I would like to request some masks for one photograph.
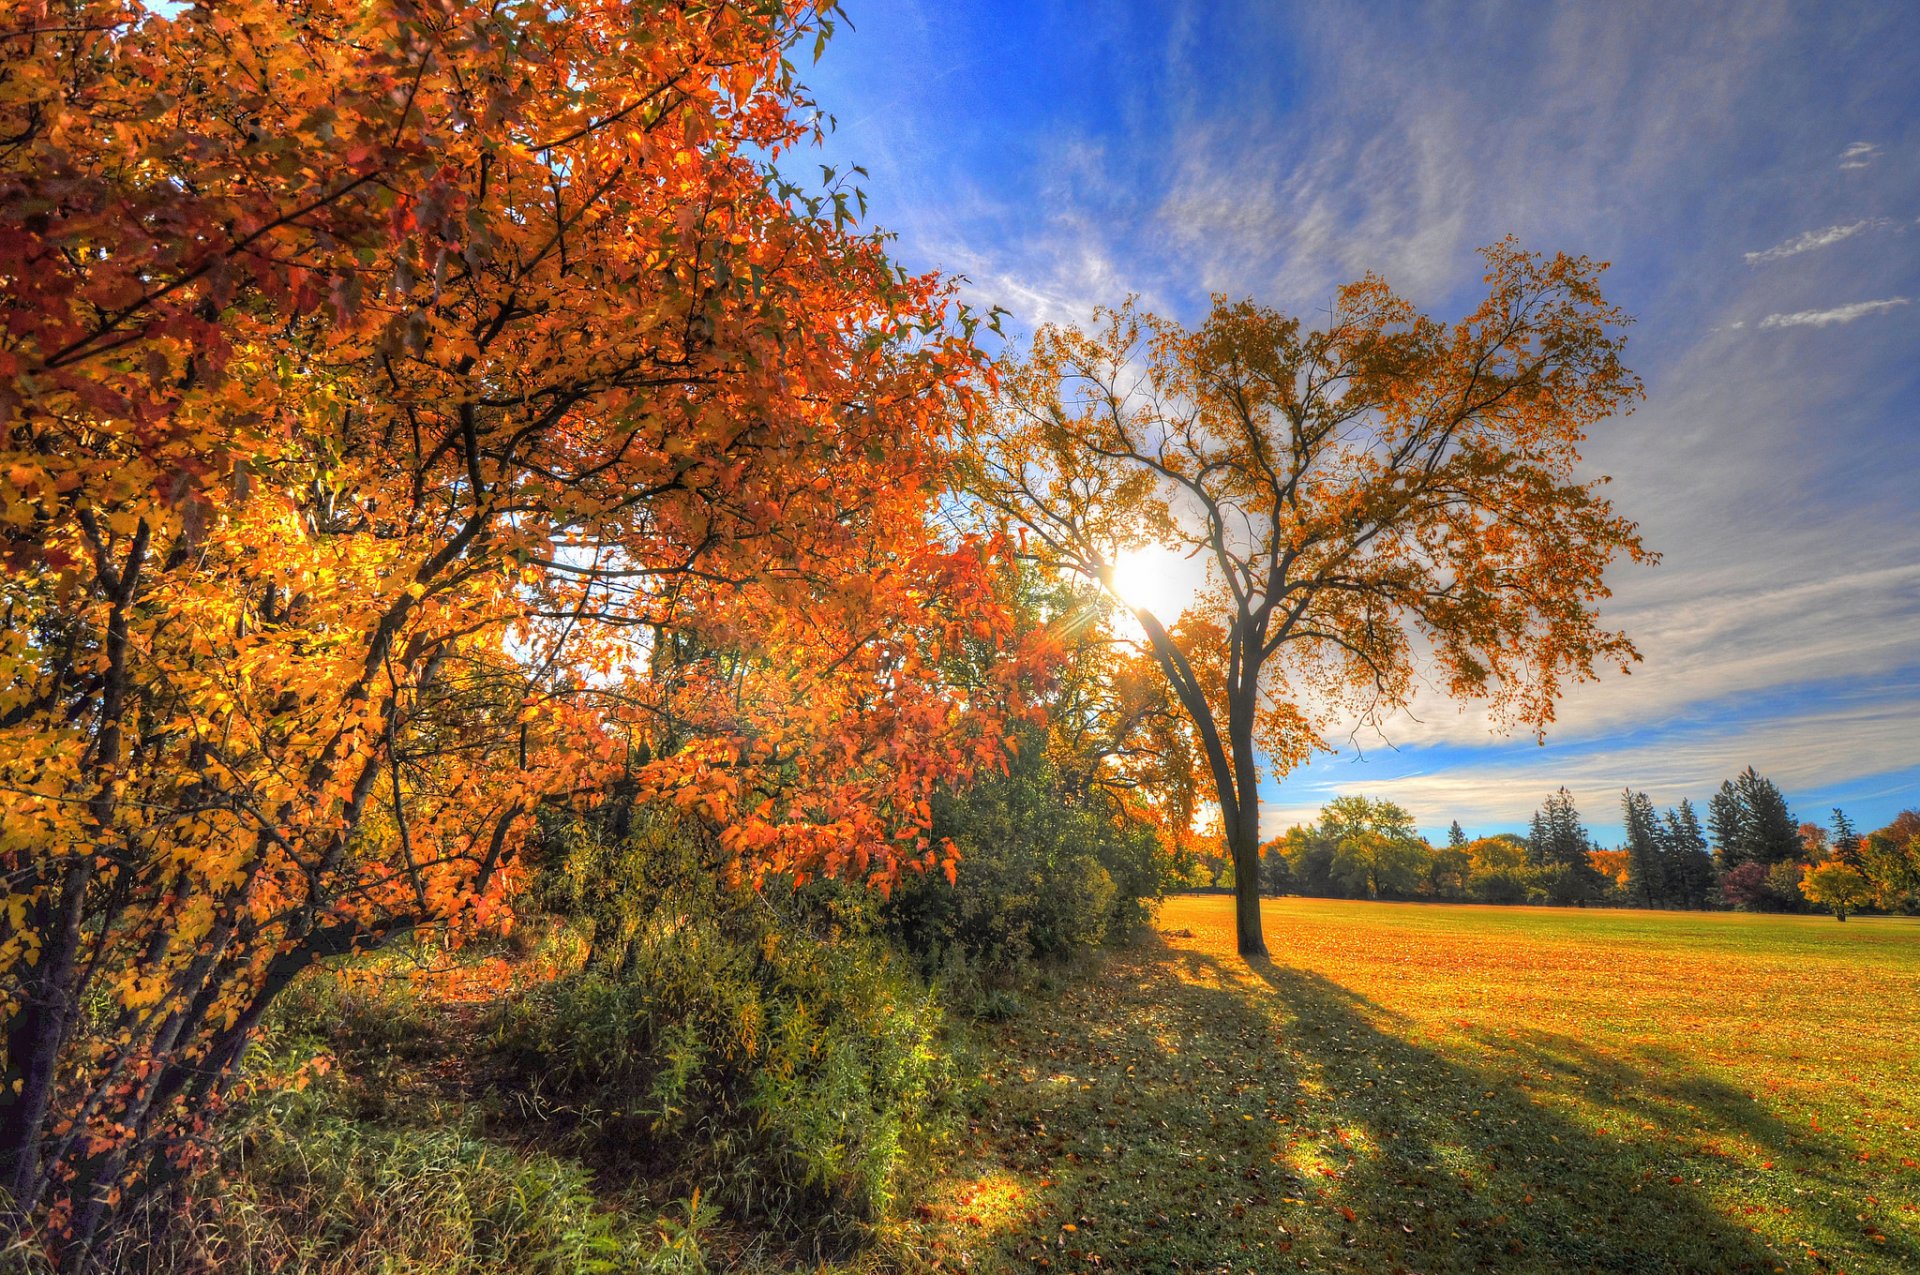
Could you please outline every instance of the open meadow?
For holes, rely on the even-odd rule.
[[[1722,1271],[1912,1271],[1920,1264],[1920,925],[1909,919],[1863,919],[1391,904],[1287,898],[1263,905],[1273,961],[1250,966],[1235,955],[1230,896],[1179,896],[1164,905],[1157,938],[1115,956],[1053,1003],[1008,1023],[991,1045],[985,1100],[963,1154],[899,1240],[928,1259],[986,1270]]]

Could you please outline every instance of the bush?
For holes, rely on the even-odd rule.
[[[1737,865],[1726,873],[1722,879],[1722,891],[1727,901],[1737,908],[1750,911],[1786,911],[1795,909],[1800,903],[1797,891],[1797,879],[1793,884],[1796,893],[1793,898],[1784,897],[1777,888],[1767,865],[1751,862]]]
[[[581,835],[559,873],[598,883],[576,901],[595,953],[587,968],[528,994],[508,1009],[501,1031],[503,1059],[535,1104],[554,1118],[562,1144],[614,1172],[701,1189],[722,1209],[822,1254],[847,1251],[887,1212],[906,1143],[937,1108],[949,1067],[936,1042],[942,1018],[930,994],[867,929],[870,906],[860,892],[830,885],[757,893],[721,885],[709,842],[668,815],[643,811],[619,846]],[[646,884],[645,896],[621,894],[637,882]]]
[[[1170,866],[1159,835],[1147,825],[1120,819],[1096,796],[1064,793],[1040,747],[1023,748],[1009,775],[988,775],[966,792],[942,794],[933,805],[933,834],[953,841],[960,854],[954,883],[933,875],[904,881],[881,911],[890,932],[919,960],[923,972],[970,986],[957,991],[980,991],[1030,977],[1038,965],[1128,936],[1148,921]]]

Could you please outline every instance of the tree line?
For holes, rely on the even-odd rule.
[[[1432,845],[1417,834],[1411,814],[1394,802],[1357,796],[1338,797],[1326,805],[1315,822],[1294,826],[1262,847],[1259,886],[1264,893],[1334,897],[1695,909],[1728,908],[1762,911],[1831,910],[1838,918],[1863,910],[1920,912],[1920,811],[1905,810],[1884,828],[1861,834],[1842,809],[1834,808],[1829,825],[1796,820],[1778,786],[1749,767],[1712,794],[1704,828],[1690,799],[1661,812],[1645,792],[1628,789],[1621,796],[1624,845],[1603,848],[1595,842],[1565,787],[1549,796],[1531,818],[1527,835],[1501,833],[1471,839],[1455,820],[1443,845]],[[1195,865],[1187,884],[1220,884],[1228,866]]]

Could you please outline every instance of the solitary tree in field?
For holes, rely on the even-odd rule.
[[[1268,308],[1220,299],[1193,330],[1127,305],[1100,314],[1097,330],[1042,329],[1025,363],[1005,369],[998,411],[971,440],[971,488],[982,506],[1021,528],[1031,552],[1052,566],[1112,585],[1122,551],[1154,541],[1184,549],[1208,567],[1209,586],[1183,616],[1163,616],[1125,596],[1159,668],[1196,729],[1237,870],[1236,921],[1241,952],[1265,954],[1257,897],[1261,760],[1282,775],[1317,750],[1340,718],[1376,723],[1408,704],[1423,666],[1446,692],[1489,702],[1497,721],[1543,731],[1565,684],[1638,658],[1626,636],[1602,629],[1595,613],[1605,567],[1619,554],[1648,559],[1636,531],[1575,468],[1586,429],[1633,401],[1640,385],[1620,361],[1622,314],[1600,295],[1600,265],[1579,257],[1530,255],[1509,240],[1486,251],[1488,296],[1468,317],[1449,326],[1422,314],[1373,276],[1341,289],[1325,325],[1315,330]]]
[[[1849,912],[1874,902],[1874,890],[1866,876],[1856,868],[1840,860],[1832,860],[1812,866],[1801,879],[1800,890],[1807,900],[1831,911],[1837,920],[1844,922]]]

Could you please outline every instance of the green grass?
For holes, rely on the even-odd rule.
[[[1159,940],[1111,959],[1096,973],[980,1041],[989,1068],[979,1113],[957,1152],[935,1170],[924,1203],[885,1245],[885,1263],[938,1269],[1194,1271],[1920,1271],[1920,925],[1912,921],[1428,906],[1285,900],[1266,905],[1271,962],[1251,968],[1233,954],[1229,899],[1197,896],[1168,903]]]

